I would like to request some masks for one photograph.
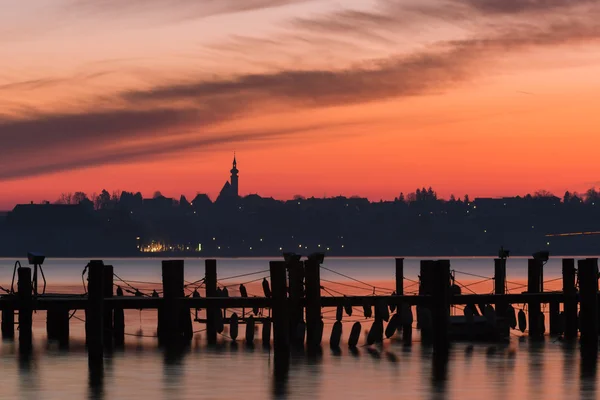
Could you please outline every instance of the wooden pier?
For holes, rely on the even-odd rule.
[[[511,304],[528,304],[528,335],[531,340],[542,340],[547,332],[568,341],[576,340],[579,333],[582,358],[596,359],[598,351],[599,320],[598,259],[563,259],[563,289],[559,291],[543,291],[543,261],[534,258],[527,261],[528,277],[527,292],[506,294],[506,259],[494,260],[494,291],[490,294],[458,294],[449,260],[422,260],[418,295],[404,294],[404,259],[395,259],[396,290],[392,295],[348,296],[323,296],[320,275],[322,259],[311,257],[305,261],[296,259],[269,262],[270,281],[263,280],[263,297],[248,297],[244,289],[239,297],[228,295],[226,287],[218,289],[217,260],[205,260],[205,276],[200,281],[205,290],[205,298],[195,291],[194,295],[185,296],[184,260],[162,261],[162,295],[142,296],[137,293],[125,296],[120,288],[113,292],[115,267],[94,259],[88,263],[88,292],[84,295],[39,295],[32,286],[32,269],[20,266],[17,270],[17,291],[0,297],[3,338],[10,339],[15,337],[15,314],[18,314],[18,339],[20,352],[26,353],[32,350],[32,313],[37,310],[47,310],[47,337],[66,347],[69,340],[69,317],[74,310],[85,310],[86,342],[90,366],[102,366],[105,349],[122,347],[125,341],[125,325],[124,310],[155,309],[158,313],[157,337],[160,346],[170,348],[187,346],[193,338],[193,321],[205,324],[208,345],[214,345],[225,324],[230,325],[231,339],[236,341],[239,324],[246,324],[246,343],[254,343],[254,324],[263,324],[263,344],[270,346],[272,325],[275,371],[287,371],[293,346],[306,347],[307,352],[318,351],[322,342],[324,308],[336,309],[336,323],[341,322],[344,311],[351,315],[353,307],[361,307],[372,322],[367,340],[368,344],[381,342],[385,338],[401,330],[403,345],[410,345],[413,333],[413,306],[417,306],[417,318],[424,344],[430,343],[435,354],[447,354],[457,327],[467,339],[480,321],[497,333],[487,339],[507,340],[511,323],[516,326],[516,313]],[[360,323],[355,323],[347,341],[350,346],[357,346],[362,328]],[[332,347],[339,346],[342,332],[339,324],[334,326],[329,342]],[[465,305],[465,315],[458,317],[450,315],[451,305]],[[540,307],[549,303],[549,331]],[[269,309],[268,313],[258,316],[250,310]],[[236,308],[244,309],[240,315],[223,311]],[[206,318],[198,318],[197,310],[206,310]],[[469,312],[481,308],[481,315],[475,316]]]

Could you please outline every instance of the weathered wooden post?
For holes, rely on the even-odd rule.
[[[541,325],[542,312],[541,314],[541,304],[539,300],[532,300],[528,302],[529,330],[529,335],[532,340],[543,340],[543,328]],[[543,261],[536,259],[528,259],[528,293],[531,294],[542,293],[542,275]]]
[[[92,260],[89,264],[88,303],[86,316],[87,326],[86,332],[88,351],[88,365],[96,367],[103,365],[103,353],[104,341],[103,343],[104,324],[103,320],[104,316],[104,263],[100,260]]]
[[[403,287],[403,282],[404,258],[396,258],[395,261],[395,265],[396,285],[396,289],[395,291],[398,296],[402,296],[404,294]]]
[[[320,346],[322,333],[321,324],[321,303],[320,280],[320,263],[316,260],[308,259],[305,263],[306,304],[307,347],[310,350],[315,350]]]
[[[19,352],[26,354],[30,352],[32,348],[32,320],[33,304],[32,291],[31,268],[27,267],[20,267],[18,270],[18,290],[19,312]]]
[[[433,343],[434,349],[434,353],[439,354],[447,354],[449,349],[449,314],[450,262],[449,260],[440,260],[431,265],[436,270],[432,273],[433,287],[432,302]]]
[[[419,295],[423,295],[432,296],[434,293],[434,283],[436,268],[436,261],[430,260],[421,260],[420,265],[420,276]],[[432,344],[433,337],[432,334],[432,317],[433,319],[432,311],[432,305],[425,305],[417,306],[417,327],[421,329],[421,336],[424,344]]]
[[[577,297],[577,293],[575,285],[576,278],[575,267],[575,259],[563,259],[562,262],[563,286],[565,323],[565,329],[564,336],[565,340],[573,340],[577,338],[578,325],[577,316],[578,310]]]
[[[57,339],[57,331],[56,314],[57,316],[56,308],[52,306],[49,306],[46,315],[46,330],[48,342]]]
[[[211,298],[217,297],[217,261],[214,259],[207,259],[205,262],[205,275],[206,297]],[[207,341],[209,345],[213,345],[217,343],[217,329],[216,325],[217,321],[217,312],[221,311],[213,306],[208,305],[206,310],[207,324],[206,322],[207,334]],[[285,276],[285,269],[284,271],[284,278]]]
[[[276,375],[285,374],[289,370],[290,350],[289,321],[287,312],[288,308],[285,262],[281,261],[270,261],[270,270],[272,297],[272,303],[271,307],[272,311],[274,351],[274,370]],[[308,280],[307,280],[307,299],[309,287]],[[307,279],[309,275],[308,272],[309,268],[307,268]]]
[[[494,293],[498,295],[502,295],[506,294],[506,258],[498,258],[494,260]],[[498,319],[502,321],[500,328],[500,330],[505,337],[510,336],[510,329],[509,322],[507,319],[507,315],[508,303],[504,302],[497,302],[495,311]]]
[[[104,305],[104,343],[107,348],[112,348],[113,338],[113,310],[110,303]],[[104,298],[113,298],[113,285],[114,269],[112,265],[105,265],[103,271],[103,277],[104,281],[103,286],[103,290]]]
[[[162,326],[160,327],[163,343],[166,347],[174,347],[181,344],[184,338],[181,319],[182,309],[179,299],[184,296],[184,260],[162,260],[162,267],[163,298],[162,311],[163,316],[162,321]]]
[[[14,308],[8,307],[2,310],[2,320],[1,324],[2,336],[5,339],[14,339],[14,319],[15,317],[14,312]],[[13,294],[9,298],[14,299]]]
[[[125,326],[124,309],[121,307],[115,307],[113,310],[113,323],[114,343],[115,347],[120,348],[124,346],[125,336]],[[117,286],[116,295],[122,298],[123,292],[121,288]]]
[[[304,321],[304,309],[301,300],[303,296],[303,284],[304,266],[302,262],[291,260],[286,263],[289,279],[289,304],[290,308],[289,312],[290,330],[291,341],[295,347],[304,347],[304,335],[299,334],[299,330]]]
[[[581,343],[581,357],[587,360],[591,360],[597,358],[598,346],[598,320],[597,316],[598,312],[597,298],[598,294],[598,259],[587,258],[587,259],[578,261],[579,284],[580,290],[580,303]]]
[[[401,319],[402,329],[402,336],[404,344],[412,344],[412,323],[408,323],[409,320],[412,321],[412,315],[410,319],[405,313],[412,312],[410,305],[406,304],[397,304],[397,312]],[[399,297],[404,295],[403,283],[404,275],[404,258],[396,258],[395,261],[396,287],[396,293]]]
[[[59,347],[63,348],[67,348],[69,344],[70,326],[70,312],[69,308],[65,307],[59,307],[57,310],[57,335],[56,339],[58,339]]]
[[[551,301],[549,304],[549,333],[554,336],[562,333],[560,318],[560,303],[557,301]]]

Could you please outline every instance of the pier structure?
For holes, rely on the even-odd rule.
[[[418,287],[418,294],[408,294],[404,284],[404,258],[395,259],[396,285],[392,294],[378,295],[374,286],[372,295],[361,296],[333,293],[322,284],[321,270],[334,271],[322,265],[324,256],[316,254],[303,261],[299,256],[288,256],[282,261],[269,261],[267,275],[262,280],[263,296],[249,296],[243,282],[239,287],[239,296],[229,295],[228,285],[219,286],[217,260],[205,260],[205,276],[193,282],[184,281],[184,260],[162,260],[162,289],[146,296],[115,274],[116,268],[99,260],[91,260],[86,267],[88,280],[86,293],[82,295],[38,294],[32,286],[32,270],[28,267],[15,266],[17,285],[0,298],[3,339],[13,339],[17,323],[19,351],[26,354],[32,350],[32,314],[39,309],[47,311],[47,339],[59,341],[60,346],[68,347],[70,317],[78,310],[85,310],[86,342],[90,366],[101,367],[105,350],[124,346],[126,332],[124,310],[158,310],[157,338],[159,345],[166,348],[181,348],[189,345],[195,333],[193,323],[205,324],[207,344],[215,345],[225,326],[229,326],[230,340],[237,340],[239,325],[245,325],[245,343],[253,346],[256,323],[262,325],[262,344],[273,347],[275,371],[287,371],[293,347],[306,348],[308,353],[319,351],[322,341],[325,314],[336,312],[329,345],[335,349],[343,342],[341,324],[344,317],[361,310],[366,322],[371,322],[365,345],[377,344],[396,335],[406,345],[411,345],[413,333],[413,306],[417,312],[417,326],[424,344],[432,346],[434,354],[446,355],[453,340],[507,340],[511,329],[519,328],[533,340],[542,340],[547,332],[568,341],[580,340],[581,356],[587,360],[596,360],[598,352],[599,321],[598,258],[562,259],[562,291],[544,291],[543,267],[546,260],[535,257],[527,261],[528,279],[526,290],[519,293],[507,293],[506,258],[494,260],[493,292],[489,294],[461,293],[467,286],[457,284],[450,260],[423,260],[420,264],[419,280],[410,284]],[[358,346],[363,329],[360,322],[354,321],[346,343],[352,348]],[[518,319],[515,304],[527,304],[528,320],[520,310]],[[544,304],[549,304],[549,328],[548,332],[542,308]],[[453,306],[463,307],[463,315],[450,315]],[[198,310],[204,311],[205,317],[199,318]],[[204,297],[197,291],[204,288]],[[240,315],[233,309],[241,309]]]

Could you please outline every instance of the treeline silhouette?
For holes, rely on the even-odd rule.
[[[374,256],[495,255],[501,245],[511,250],[512,254],[528,255],[540,249],[549,250],[552,254],[569,255],[597,254],[600,247],[600,194],[594,187],[584,193],[566,192],[561,198],[545,190],[517,197],[470,199],[468,195],[441,199],[431,187],[418,189],[406,195],[402,193],[392,201],[373,202],[360,197],[305,198],[299,195],[290,200],[283,201],[251,195],[234,199],[218,199],[214,202],[206,194],[199,194],[191,201],[182,195],[177,199],[165,197],[159,192],[146,199],[139,193],[102,190],[89,196],[82,192],[64,193],[54,202],[19,205],[0,220],[0,256],[17,256],[32,250],[42,251],[51,256],[137,256],[143,250],[201,256],[273,256],[285,251],[304,253],[323,251],[331,255],[347,256],[354,255]]]

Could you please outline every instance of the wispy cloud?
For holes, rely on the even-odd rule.
[[[200,1],[194,0],[129,0],[125,1],[119,0],[72,0],[66,4],[66,10],[89,15],[109,15],[113,17],[129,17],[133,15],[157,14],[162,18],[197,18],[251,11],[255,11],[286,6],[311,0],[204,0]]]
[[[116,94],[91,111],[45,114],[30,112],[20,118],[0,117],[0,138],[3,148],[3,156],[0,160],[0,179],[9,179],[107,163],[129,162],[156,155],[170,154],[191,147],[215,146],[225,143],[272,138],[287,137],[317,128],[286,126],[270,131],[244,131],[221,134],[210,133],[213,126],[244,116],[270,113],[297,108],[304,109],[357,104],[443,92],[488,71],[493,61],[507,53],[544,47],[595,41],[600,40],[600,27],[596,22],[597,13],[579,14],[563,17],[559,15],[525,23],[521,20],[507,24],[485,23],[485,29],[467,38],[444,41],[422,50],[354,64],[334,69],[317,69],[283,68],[276,71],[206,79],[207,74],[169,83],[157,83],[149,90],[130,90]],[[294,20],[292,26],[328,34],[343,35],[352,29],[382,37],[382,29],[393,31],[395,25],[403,17],[390,14],[386,16],[384,9],[372,12],[350,11],[334,14],[335,23],[327,23],[328,19],[321,16],[313,20]],[[240,10],[253,4],[257,7],[288,3],[284,1],[260,1],[248,3],[225,1],[230,10]],[[48,79],[12,83],[26,89],[54,83]],[[469,6],[488,13],[498,13],[489,0],[487,6]],[[116,3],[112,0],[98,1],[87,0],[77,2],[83,4]],[[548,1],[545,9],[557,9],[556,1]],[[273,36],[268,42],[279,46],[282,42]],[[188,136],[179,135],[193,128],[197,133]],[[45,151],[44,157],[33,157],[41,148]],[[142,6],[142,1],[133,1],[128,7]],[[150,0],[148,4],[157,6],[166,2]],[[252,53],[253,49],[250,43],[243,51]],[[530,10],[543,7],[537,4],[528,6]],[[154,137],[162,140],[150,143]],[[114,109],[118,103],[123,109]],[[114,103],[113,109],[105,104]]]

